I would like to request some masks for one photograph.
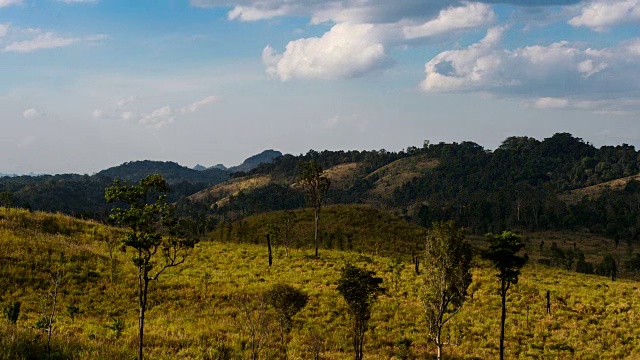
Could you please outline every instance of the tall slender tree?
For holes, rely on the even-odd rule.
[[[509,231],[506,231],[499,235],[487,234],[486,237],[490,243],[489,248],[483,252],[483,257],[491,261],[498,272],[497,276],[500,281],[500,291],[502,303],[501,312],[500,353],[500,360],[504,360],[504,346],[507,293],[512,284],[517,284],[520,273],[520,269],[526,264],[526,258],[522,256],[517,255],[524,246],[519,236]]]
[[[444,325],[456,314],[461,307],[466,297],[467,289],[472,282],[471,265],[472,252],[469,243],[465,241],[463,229],[457,227],[454,221],[435,222],[428,234],[426,243],[425,260],[426,266],[424,272],[423,301],[426,313],[427,322],[431,339],[437,347],[437,360],[442,359],[442,347],[447,344],[441,338]]]
[[[314,161],[312,160],[305,163],[301,163],[298,165],[300,174],[298,180],[305,192],[307,201],[312,207],[314,211],[314,234],[315,256],[318,257],[318,233],[320,214],[324,199],[324,196],[328,190],[331,184],[331,180],[324,175],[322,167]]]
[[[173,209],[166,201],[166,195],[170,190],[162,175],[152,175],[142,179],[135,185],[127,185],[115,180],[113,186],[105,188],[105,198],[108,203],[117,203],[127,205],[123,208],[117,207],[112,209],[110,219],[120,225],[130,229],[122,240],[123,245],[133,248],[136,253],[133,261],[138,270],[138,294],[139,316],[138,352],[138,360],[143,360],[143,344],[145,313],[147,308],[149,283],[154,280],[158,280],[161,274],[168,268],[180,265],[185,261],[198,239],[195,234],[188,233],[179,226],[173,215]]]

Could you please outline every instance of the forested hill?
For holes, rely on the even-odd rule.
[[[172,190],[168,197],[169,201],[173,201],[224,181],[229,178],[228,172],[215,168],[202,171],[193,170],[171,162],[147,161],[136,161],[127,163],[104,170],[92,176],[72,174],[58,175],[24,176],[0,178],[0,206],[10,205],[51,212],[61,212],[77,216],[100,219],[104,219],[111,206],[104,201],[104,189],[116,179],[131,182],[135,182],[146,176],[153,174],[161,174],[169,183]]]
[[[120,179],[126,181],[135,182],[151,174],[161,174],[170,183],[190,182],[191,183],[205,183],[211,186],[221,182],[226,181],[229,177],[227,171],[215,168],[211,168],[199,171],[182,166],[174,162],[151,161],[145,160],[125,163],[119,166],[113,167],[99,172],[97,175],[115,179]]]
[[[304,206],[304,198],[295,185],[298,163],[313,160],[320,164],[334,184],[327,195],[326,204],[366,203],[406,217],[427,227],[434,220],[453,219],[475,233],[517,228],[533,230],[552,229],[570,229],[604,234],[619,240],[638,239],[636,228],[640,223],[640,193],[632,176],[640,172],[640,155],[633,146],[625,145],[596,147],[567,133],[560,133],[542,140],[526,137],[509,137],[493,152],[473,142],[431,144],[427,142],[421,147],[409,147],[401,152],[377,151],[312,151],[300,156],[284,155],[249,172],[245,178],[234,178],[231,189],[241,189],[229,196],[224,183],[190,198],[196,203],[216,207],[215,213],[230,218],[273,210],[282,210]],[[577,202],[567,202],[563,194],[568,191],[628,176],[628,183]]]
[[[170,162],[141,161],[126,163],[91,176],[67,175],[0,178],[0,203],[48,211],[61,211],[69,214],[103,218],[109,207],[104,200],[104,189],[116,178],[133,181],[153,173],[160,173],[168,180],[172,189],[169,200],[178,201],[182,214],[215,222],[223,219],[228,221],[263,212],[305,207],[304,195],[296,184],[299,163],[313,160],[322,166],[333,183],[325,199],[325,204],[367,204],[402,216],[426,227],[433,221],[453,219],[474,233],[516,228],[533,230],[564,229],[587,231],[626,241],[638,239],[637,229],[640,225],[640,187],[634,175],[640,174],[640,153],[631,145],[597,147],[568,133],[559,133],[542,140],[526,137],[509,137],[494,151],[472,142],[430,144],[427,140],[421,147],[412,146],[397,152],[382,150],[360,151],[310,151],[300,156],[288,155],[276,156],[275,151],[268,151],[256,157],[273,159],[246,172],[233,172],[215,168],[198,171]],[[575,190],[607,182],[620,178],[615,187],[598,186],[598,191],[580,199],[575,199]]]

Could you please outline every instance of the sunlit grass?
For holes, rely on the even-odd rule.
[[[346,306],[335,289],[341,267],[348,262],[374,271],[384,278],[388,289],[375,306],[365,344],[365,358],[378,360],[393,358],[399,351],[395,345],[404,338],[413,340],[412,350],[418,359],[434,355],[435,347],[428,343],[419,294],[420,281],[407,255],[399,289],[394,290],[387,269],[390,258],[344,251],[322,250],[319,259],[312,258],[312,249],[294,249],[286,259],[282,248],[277,249],[273,266],[268,266],[266,245],[205,242],[198,245],[186,263],[163,274],[158,283],[152,283],[146,329],[148,359],[217,359],[223,348],[228,348],[234,360],[248,358],[248,336],[241,329],[241,309],[237,300],[238,295],[259,294],[277,282],[288,283],[310,294],[309,304],[295,318],[289,354],[290,359],[310,359],[314,332],[319,332],[324,343],[323,359],[348,359],[352,357]],[[115,251],[113,263],[103,238],[115,235],[115,229],[58,215],[34,214],[23,211],[0,209],[0,299],[2,303],[17,300],[22,301],[22,312],[16,327],[0,319],[0,359],[36,359],[45,357],[43,334],[32,328],[40,315],[42,303],[49,288],[48,272],[57,269],[64,269],[65,279],[62,285],[51,358],[100,359],[125,359],[135,357],[137,331],[136,278],[130,252]],[[506,349],[508,358],[537,359],[623,359],[640,355],[640,296],[639,283],[625,280],[613,282],[606,278],[555,269],[532,264],[524,268],[520,282],[509,291]],[[500,308],[497,282],[489,264],[476,260],[471,296],[450,325],[450,339],[458,346],[445,347],[445,354],[460,359],[497,358]],[[108,327],[116,318],[125,322],[125,329],[120,338]],[[66,305],[74,303],[83,311],[73,322],[66,312]],[[551,291],[551,315],[545,312],[546,290]],[[272,347],[262,352],[262,358],[278,358]],[[42,227],[42,221],[56,224]]]

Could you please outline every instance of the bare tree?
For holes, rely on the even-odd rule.
[[[258,360],[260,355],[268,346],[271,341],[271,337],[273,333],[271,326],[273,317],[269,311],[267,302],[258,296],[245,294],[235,297],[235,302],[239,309],[239,314],[235,317],[241,331],[247,336],[252,360]]]
[[[324,196],[328,190],[332,182],[323,173],[323,168],[313,160],[306,163],[300,163],[299,165],[300,171],[299,182],[306,194],[307,201],[312,207],[314,211],[314,234],[315,256],[318,257],[318,233],[320,214],[324,199]]]
[[[50,276],[51,287],[43,301],[43,306],[42,315],[36,324],[35,327],[41,330],[47,334],[47,344],[46,348],[49,353],[51,349],[51,339],[55,329],[55,323],[57,308],[57,304],[60,287],[63,279],[63,273],[60,269],[51,273]]]

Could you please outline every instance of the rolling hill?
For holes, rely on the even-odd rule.
[[[365,358],[373,360],[384,360],[408,355],[418,358],[433,358],[436,349],[428,340],[420,294],[422,281],[407,256],[401,258],[405,265],[397,287],[393,286],[389,265],[395,254],[372,255],[366,251],[322,250],[317,260],[302,242],[286,258],[281,247],[275,249],[273,267],[268,267],[266,245],[237,244],[238,239],[232,238],[228,242],[201,242],[184,265],[168,270],[159,281],[151,284],[146,326],[146,357],[156,359],[246,358],[251,355],[252,330],[244,324],[273,316],[259,301],[262,293],[278,282],[289,284],[309,294],[309,304],[294,318],[288,354],[292,360],[313,358],[316,348],[324,359],[338,360],[352,357],[346,305],[335,288],[342,266],[350,264],[372,271],[383,279],[387,291],[374,306],[365,343]],[[20,314],[16,326],[0,319],[0,359],[132,359],[136,351],[137,314],[134,287],[137,280],[130,252],[109,251],[106,240],[117,238],[117,230],[96,223],[76,220],[68,217],[0,208],[0,298],[4,304],[21,302]],[[567,359],[637,359],[640,347],[640,284],[630,280],[611,281],[607,278],[555,269],[531,263],[523,268],[520,281],[509,290],[505,354],[507,358]],[[468,298],[461,310],[450,322],[445,336],[458,346],[445,347],[445,356],[454,359],[488,359],[498,357],[500,286],[487,262],[476,259]],[[42,313],[42,307],[51,288],[50,278],[52,269],[62,270],[64,275],[59,292],[51,352],[46,349],[46,336],[34,327]],[[272,320],[259,322],[261,358],[277,357],[279,339]],[[551,315],[544,311],[547,291],[551,293]],[[66,309],[72,304],[81,312],[72,319]],[[364,223],[357,228],[368,231]]]

